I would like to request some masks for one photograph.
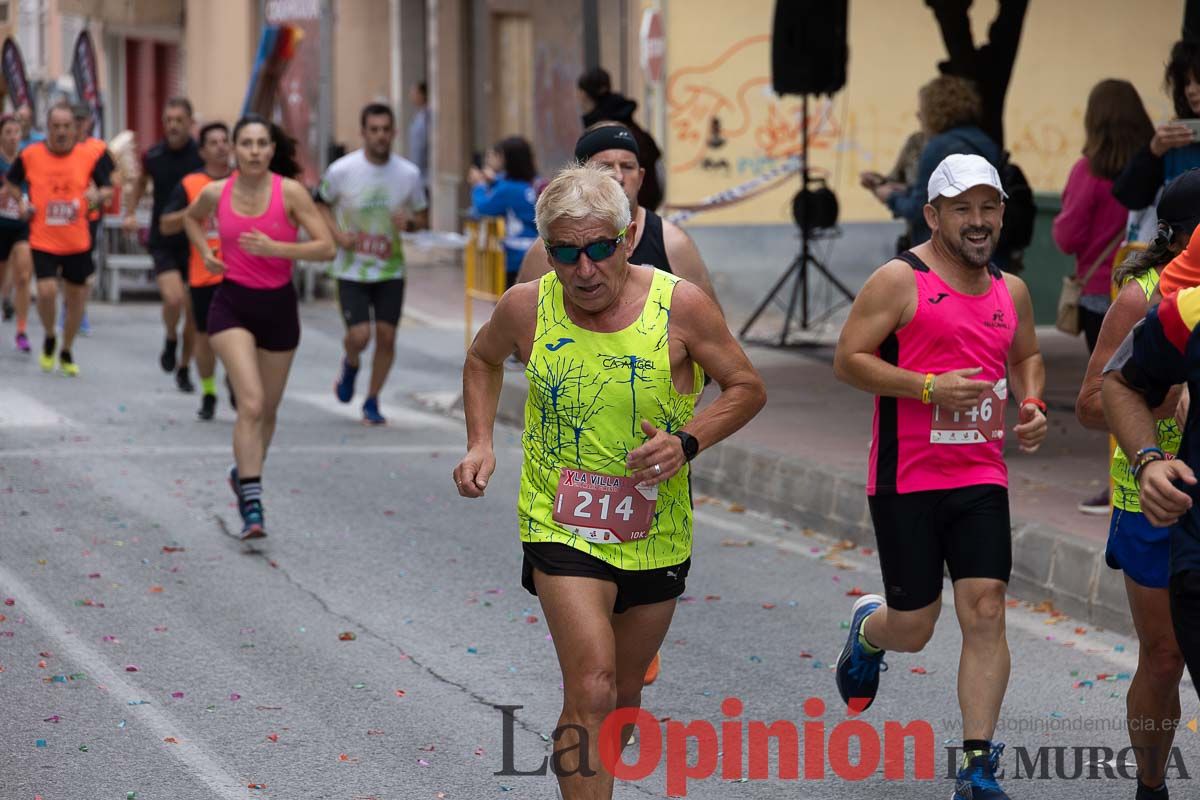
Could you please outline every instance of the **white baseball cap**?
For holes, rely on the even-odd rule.
[[[928,198],[930,202],[939,196],[954,197],[976,186],[983,185],[989,186],[997,190],[1002,198],[1006,198],[998,172],[986,159],[979,155],[950,154],[934,170],[928,182]]]

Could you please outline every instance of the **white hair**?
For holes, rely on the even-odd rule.
[[[561,219],[580,220],[598,220],[609,224],[615,233],[625,229],[632,222],[629,200],[611,170],[605,166],[583,164],[562,169],[542,192],[536,203],[535,217],[539,237],[548,240],[550,228]]]

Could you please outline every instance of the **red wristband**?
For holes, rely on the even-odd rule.
[[[1022,401],[1021,406],[1028,405],[1033,405],[1040,410],[1043,415],[1047,416],[1047,406],[1041,399],[1034,397],[1028,397]]]

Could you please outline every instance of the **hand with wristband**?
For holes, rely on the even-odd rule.
[[[951,411],[968,412],[980,402],[984,392],[993,387],[993,382],[972,378],[983,370],[978,367],[954,370],[937,375],[931,373],[923,376],[922,402],[926,404],[934,404]]]
[[[1154,527],[1167,527],[1176,523],[1193,505],[1192,497],[1181,487],[1196,486],[1197,478],[1191,468],[1181,460],[1167,458],[1160,448],[1152,446],[1140,449],[1129,461],[1140,492],[1141,511]]]
[[[1014,432],[1017,436],[1021,452],[1032,453],[1037,451],[1047,434],[1047,427],[1046,404],[1037,397],[1028,397],[1022,401],[1019,410],[1018,423],[1014,428]]]

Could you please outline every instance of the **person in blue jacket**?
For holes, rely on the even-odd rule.
[[[1001,152],[998,146],[979,125],[982,119],[982,102],[973,84],[965,79],[953,76],[941,76],[922,86],[918,96],[918,115],[923,129],[929,137],[919,157],[914,181],[908,185],[891,182],[878,183],[873,190],[879,200],[887,205],[894,217],[906,220],[912,227],[911,241],[913,246],[929,241],[931,234],[923,212],[928,196],[928,182],[939,163],[952,153],[980,155],[998,169],[1001,165]],[[996,262],[1000,263],[1000,254],[996,254]]]
[[[509,137],[500,142],[488,152],[483,168],[472,166],[468,174],[468,180],[472,185],[472,211],[479,216],[500,216],[505,218],[505,246],[507,287],[514,285],[524,254],[537,240],[534,212],[537,195],[535,184],[537,173],[531,145],[522,137]]]

